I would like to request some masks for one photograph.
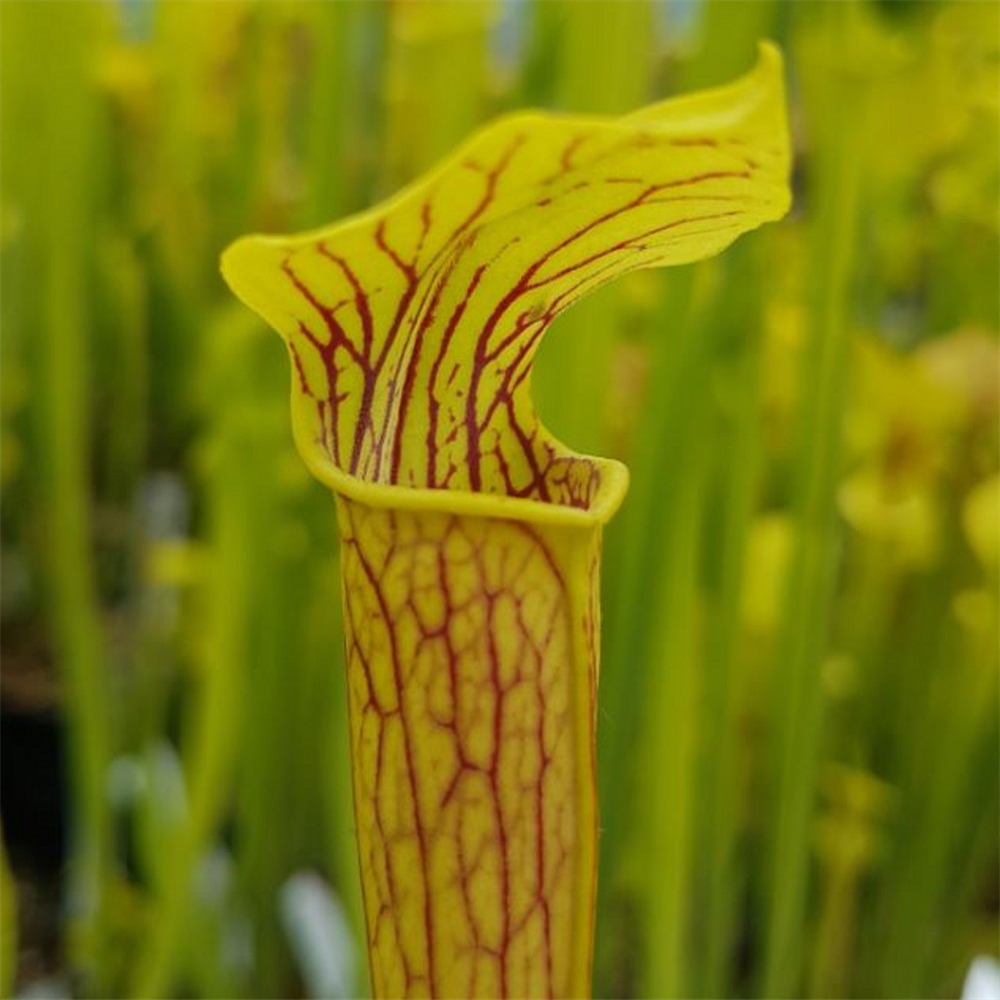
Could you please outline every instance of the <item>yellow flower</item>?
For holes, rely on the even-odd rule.
[[[859,534],[885,543],[901,565],[911,567],[930,566],[939,555],[943,504],[955,485],[964,490],[960,468],[971,459],[973,474],[987,475],[995,471],[996,376],[998,353],[996,337],[981,330],[960,330],[909,353],[897,352],[868,337],[857,341],[857,398],[849,413],[846,433],[852,468],[837,494],[841,513]]]
[[[1000,567],[1000,505],[1000,474],[994,474],[977,485],[966,498],[962,510],[962,524],[970,546],[985,568],[995,571]]]
[[[597,285],[637,268],[686,263],[718,253],[738,235],[787,212],[789,156],[779,53],[765,46],[756,69],[730,86],[648,107],[618,120],[515,113],[480,130],[441,166],[381,206],[329,228],[293,237],[240,239],[223,256],[223,273],[235,293],[279,330],[292,357],[293,433],[312,473],[336,493],[341,538],[356,816],[374,991],[379,996],[582,996],[589,992],[595,882],[597,817],[594,784],[594,731],[599,637],[598,580],[601,528],[624,498],[628,472],[617,462],[575,454],[541,426],[529,397],[531,365],[542,335],[555,316]]]

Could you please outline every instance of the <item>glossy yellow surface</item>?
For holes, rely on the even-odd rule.
[[[292,359],[293,417],[298,447],[313,472],[339,495],[356,816],[373,983],[376,996],[581,996],[589,993],[596,869],[594,734],[599,641],[598,586],[600,528],[623,498],[628,476],[620,464],[576,454],[547,434],[529,399],[531,363],[543,332],[557,314],[596,286],[632,269],[690,262],[718,252],[739,235],[787,211],[789,158],[780,56],[764,46],[756,69],[731,86],[656,105],[615,121],[518,113],[480,131],[439,168],[379,208],[327,229],[289,238],[247,237],[232,245],[223,259],[223,274],[238,295],[280,331]]]
[[[594,704],[597,659],[599,527],[534,526],[529,523],[425,512],[379,510],[342,499],[337,506],[343,535],[343,573],[356,812],[374,990],[380,996],[582,996],[589,992],[595,867]]]
[[[624,483],[604,461],[582,458],[551,437],[538,421],[530,400],[530,369],[542,335],[555,316],[589,291],[631,269],[691,262],[717,253],[742,233],[784,215],[789,205],[789,157],[780,55],[766,45],[753,72],[730,86],[654,105],[617,120],[523,113],[505,117],[480,131],[437,169],[378,208],[330,227],[294,237],[245,237],[223,255],[223,274],[235,292],[274,326],[288,345],[293,364],[293,410],[298,447],[314,472],[334,489],[380,505],[400,503],[398,495],[378,493],[375,485],[502,496],[591,510],[605,520],[620,500]],[[439,505],[442,500],[410,493],[400,502]]]

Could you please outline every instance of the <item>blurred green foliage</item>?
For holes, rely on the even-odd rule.
[[[3,817],[21,902],[20,983],[54,973],[73,994],[97,996],[272,996],[364,991],[342,940],[330,949],[334,987],[318,985],[281,900],[290,875],[317,870],[362,941],[351,813],[333,507],[294,454],[288,419],[287,367],[279,340],[228,297],[216,271],[220,250],[238,234],[315,226],[371,204],[429,165],[481,120],[519,105],[608,114],[745,71],[762,36],[785,47],[797,154],[795,211],[783,225],[747,237],[723,258],[668,273],[641,273],[595,295],[555,324],[536,369],[535,394],[548,423],[566,442],[628,461],[632,493],[607,535],[599,738],[602,838],[595,993],[600,996],[954,996],[974,953],[996,952],[998,923],[998,302],[1000,6],[993,2],[479,2],[475,0],[7,3],[0,6],[0,155],[3,714],[55,717],[65,742],[67,848],[55,949],[25,910],[45,877]],[[4,876],[4,984],[10,975],[12,881]]]

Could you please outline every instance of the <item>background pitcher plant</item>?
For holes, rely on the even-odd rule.
[[[755,69],[729,86],[653,105],[616,120],[526,113],[505,116],[478,132],[438,168],[381,206],[331,227],[293,237],[244,237],[226,250],[222,271],[236,294],[280,331],[292,361],[293,428],[299,450],[312,472],[336,493],[340,530],[356,819],[373,984],[377,996],[581,996],[589,993],[596,883],[595,706],[599,651],[600,530],[624,498],[628,472],[617,462],[577,454],[550,435],[538,420],[530,395],[532,360],[553,317],[594,288],[630,270],[692,262],[719,252],[743,233],[786,214],[789,156],[780,55],[764,45]]]

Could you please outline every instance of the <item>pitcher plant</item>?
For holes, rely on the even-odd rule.
[[[590,989],[596,883],[595,705],[600,641],[599,576],[602,528],[623,500],[629,475],[619,462],[574,453],[540,424],[529,395],[533,357],[551,320],[589,291],[629,270],[694,262],[718,253],[743,233],[783,216],[789,207],[789,151],[780,53],[763,44],[756,68],[731,85],[655,104],[618,119],[517,112],[483,127],[437,168],[379,206],[334,225],[299,235],[241,237],[223,254],[222,273],[235,293],[282,334],[291,360],[292,420],[297,448],[314,475],[334,492],[340,533],[355,815],[374,996],[587,996]]]

